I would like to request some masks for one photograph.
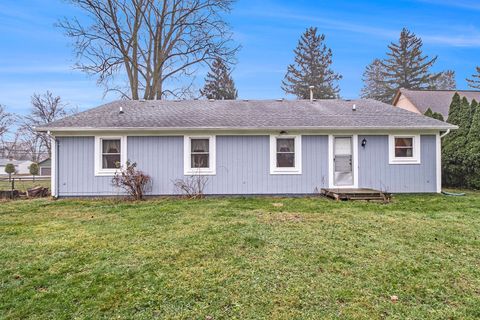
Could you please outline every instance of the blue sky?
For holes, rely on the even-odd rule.
[[[340,84],[342,98],[357,98],[362,85],[361,78],[365,66],[376,57],[383,57],[389,42],[396,41],[401,28],[405,26],[423,38],[425,54],[440,56],[434,70],[454,69],[457,73],[458,88],[466,88],[465,78],[474,72],[475,66],[480,65],[480,1],[474,0],[337,1],[307,1],[239,0],[227,18],[233,29],[236,42],[242,46],[233,74],[241,98],[256,99],[280,98],[286,96],[279,87],[287,66],[293,59],[293,51],[302,32],[309,26],[315,26],[326,35],[327,45],[332,48],[334,56],[333,68],[344,76]],[[21,114],[28,112],[31,94],[49,90],[60,96],[73,107],[83,110],[117,98],[113,95],[103,96],[103,89],[95,84],[97,80],[71,68],[75,60],[69,40],[53,24],[64,16],[83,15],[64,0],[1,0],[0,8],[0,104],[6,105],[7,110]]]

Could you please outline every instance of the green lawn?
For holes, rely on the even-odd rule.
[[[480,319],[480,192],[463,197],[448,197],[436,195],[396,196],[392,204],[335,202],[319,198],[287,199],[263,198],[243,198],[207,199],[195,201],[168,199],[147,201],[139,203],[108,200],[37,200],[0,203],[0,318],[11,319],[281,319]],[[398,303],[390,302],[393,295],[398,296]]]

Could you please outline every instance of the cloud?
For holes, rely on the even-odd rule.
[[[417,0],[420,2],[425,3],[442,6],[454,7],[458,8],[476,10],[480,10],[480,2],[477,0]]]
[[[321,27],[364,34],[385,38],[390,38],[398,35],[398,31],[380,27],[374,27],[363,24],[345,22],[340,19],[321,18],[313,14],[307,15],[294,13],[281,10],[252,10],[255,12],[240,12],[240,14],[265,18],[279,19],[283,21],[290,21],[294,20],[296,21],[313,23]]]
[[[465,36],[459,35],[461,36],[445,35],[422,35],[421,38],[426,43],[434,44],[451,46],[456,47],[480,47],[480,36]]]
[[[292,12],[288,12],[282,9],[276,10],[257,10],[253,13],[249,12],[248,15],[253,15],[267,19],[278,19],[284,21],[292,21],[307,22],[326,28],[354,33],[361,34],[384,39],[391,41],[396,41],[400,33],[400,29],[394,29],[369,25],[365,24],[348,22],[344,19],[321,18],[313,14],[309,15],[299,14]],[[477,29],[467,26],[456,26],[448,25],[448,30],[430,31],[420,31],[416,32],[426,44],[442,45],[456,47],[480,47],[480,33]],[[480,10],[480,3],[476,4],[464,1],[463,6],[470,5]],[[446,3],[446,6],[449,2],[441,0],[418,0],[424,2]],[[415,30],[415,25],[405,24]],[[244,11],[243,14],[248,14]]]
[[[36,64],[24,65],[26,64],[18,65],[10,65],[12,64],[4,65],[0,65],[0,73],[5,74],[32,74],[43,73],[41,74],[48,73],[58,73],[62,74],[66,73],[70,73],[74,71],[71,65],[53,65],[55,64],[50,65],[43,63],[41,64]]]

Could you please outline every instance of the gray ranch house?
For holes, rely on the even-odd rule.
[[[178,194],[173,182],[194,175],[203,175],[208,178],[204,193],[215,195],[297,195],[312,194],[323,188],[371,188],[392,193],[432,193],[441,191],[441,135],[457,127],[425,116],[373,100],[301,100],[297,101],[275,100],[256,101],[252,100],[134,101],[117,101],[70,116],[36,129],[51,134],[53,150],[51,160],[52,194],[59,197],[113,196],[122,193],[111,184],[118,163],[136,162],[139,169],[152,177],[151,195],[173,195]]]

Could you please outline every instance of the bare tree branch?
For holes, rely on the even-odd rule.
[[[48,91],[44,94],[33,94],[31,100],[32,108],[30,114],[20,118],[20,126],[19,130],[22,137],[22,143],[28,147],[32,154],[32,161],[38,161],[41,154],[44,152],[51,154],[51,146],[50,137],[45,133],[40,133],[35,131],[35,127],[53,122],[68,115],[70,111],[66,109],[66,105],[59,96],[55,96],[50,92]]]
[[[77,68],[87,73],[97,76],[98,82],[106,87],[106,91],[112,90],[132,99],[137,99],[141,96],[147,100],[161,99],[175,91],[181,92],[185,90],[172,89],[184,85],[196,66],[205,65],[219,57],[227,63],[232,63],[235,55],[240,47],[233,45],[231,28],[223,19],[223,14],[230,11],[234,0],[70,0],[71,3],[84,10],[91,19],[90,23],[80,23],[76,18],[63,20],[57,24],[73,40],[78,59]],[[113,84],[115,74],[122,74],[128,84],[128,90],[120,89],[123,87]]]

